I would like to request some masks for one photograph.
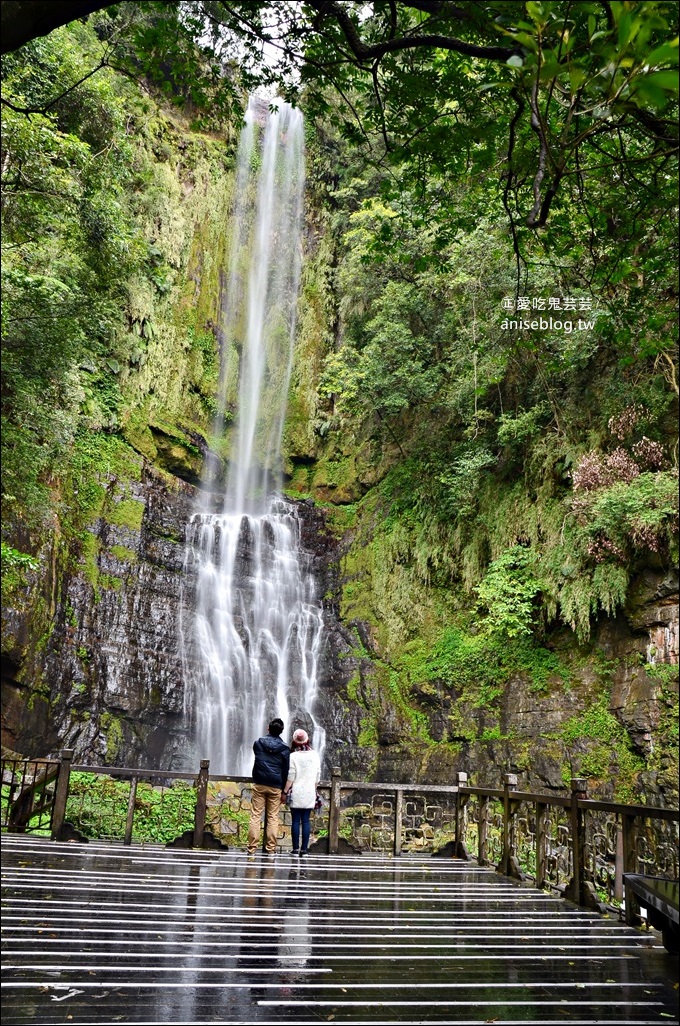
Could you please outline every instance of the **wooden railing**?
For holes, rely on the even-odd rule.
[[[319,789],[328,799],[323,812],[315,818],[316,847],[332,854],[377,851],[399,857],[414,851],[470,859],[513,878],[530,880],[540,888],[553,889],[580,905],[597,909],[624,899],[624,874],[638,873],[678,879],[678,810],[588,799],[586,779],[573,778],[569,797],[517,791],[517,776],[505,773],[502,788],[474,787],[462,772],[451,785],[403,784],[342,780],[338,769],[332,775]],[[119,780],[128,784],[126,813],[120,814],[120,792],[115,797],[118,819],[104,829],[87,820],[93,836],[133,843],[151,793],[159,801],[174,799],[173,816],[177,816],[178,797],[183,800],[184,829],[175,842],[192,847],[244,843],[249,809],[250,778],[209,774],[209,761],[201,761],[198,773],[73,765],[71,751],[62,751],[60,760],[2,761],[2,829],[49,832],[53,840],[67,836],[71,819],[81,830],[92,810],[87,788],[71,786],[71,773],[85,774],[94,781]],[[640,909],[633,892],[626,893],[625,918],[631,924],[639,921]],[[284,811],[280,842],[285,847],[287,815]],[[160,835],[166,843],[174,838]]]

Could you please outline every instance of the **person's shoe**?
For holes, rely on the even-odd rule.
[[[302,857],[308,855],[309,853],[307,849],[301,849],[299,853],[300,857]]]
[[[300,854],[300,850],[298,849],[292,849],[291,851],[291,855],[299,856]]]

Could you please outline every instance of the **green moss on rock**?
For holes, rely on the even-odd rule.
[[[120,719],[109,712],[103,712],[99,719],[100,731],[105,735],[106,751],[106,764],[115,766],[118,755],[121,750],[124,738],[123,728]]]
[[[133,531],[138,532],[141,528],[145,510],[145,504],[139,500],[128,498],[123,498],[113,504],[106,512],[106,519],[108,523],[117,526],[126,527]]]

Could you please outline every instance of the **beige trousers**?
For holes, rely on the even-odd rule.
[[[248,835],[247,850],[249,854],[255,854],[260,838],[262,812],[266,811],[266,834],[265,845],[267,853],[275,853],[277,849],[277,839],[279,827],[279,813],[281,802],[281,788],[253,783],[251,795],[251,810]]]

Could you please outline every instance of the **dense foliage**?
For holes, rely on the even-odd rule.
[[[230,168],[230,155],[223,142],[197,132],[177,150],[182,125],[159,117],[157,102],[112,68],[113,56],[130,39],[129,11],[116,20],[74,25],[35,41],[3,59],[3,220],[2,501],[6,523],[39,526],[55,501],[54,482],[70,468],[72,453],[100,447],[92,438],[102,432],[122,433],[147,455],[156,455],[147,422],[153,418],[173,434],[179,414],[190,434],[194,423],[204,430],[214,408],[217,374],[215,342],[205,325],[220,297],[213,297],[208,311],[203,295],[191,296],[185,273],[197,228],[209,232],[211,219],[219,223],[228,198],[228,180],[223,181],[218,204],[208,195]],[[206,269],[219,260],[219,241]],[[164,364],[163,381],[158,374],[158,363]],[[143,34],[144,20],[135,29]]]
[[[338,284],[343,314],[343,343],[327,354],[316,429],[327,440],[358,420],[395,452],[382,492],[393,515],[382,528],[410,525],[412,556],[421,537],[429,559],[413,562],[423,583],[461,578],[477,591],[491,622],[511,634],[541,626],[529,607],[551,619],[557,611],[583,637],[588,637],[591,615],[601,609],[610,613],[625,599],[627,580],[637,558],[651,551],[668,560],[677,523],[677,455],[672,416],[678,388],[668,370],[675,367],[671,329],[674,320],[673,241],[662,225],[674,223],[671,197],[661,188],[657,201],[665,219],[618,284],[598,279],[606,256],[596,264],[577,243],[568,259],[556,256],[542,238],[534,237],[527,252],[521,297],[516,298],[511,230],[487,193],[483,220],[441,249],[437,231],[416,230],[401,213],[408,200],[403,191],[399,203],[375,199],[377,174],[350,168],[333,191],[343,232]],[[465,209],[481,200],[478,185],[452,184],[444,202]],[[589,228],[576,203],[568,211],[578,240]],[[387,224],[391,235],[390,251],[374,246]],[[612,264],[620,255],[611,239]],[[435,535],[443,547],[438,565]]]
[[[554,641],[566,631],[574,653],[587,644],[599,618],[615,615],[630,598],[630,583],[644,567],[667,568],[677,559],[677,6],[667,2],[395,2],[206,3],[121,3],[25,45],[3,61],[3,257],[2,498],[7,534],[2,557],[13,589],[36,569],[30,551],[53,512],[85,548],[94,542],[82,528],[108,509],[108,479],[138,473],[140,454],[194,481],[209,439],[216,387],[220,278],[230,197],[231,151],[246,90],[264,82],[303,106],[307,118],[309,222],[298,348],[285,444],[292,493],[330,501],[332,520],[346,539],[341,610],[345,622],[369,625],[361,644],[380,686],[418,737],[428,739],[421,708],[441,684],[465,707],[496,709],[502,690],[520,675],[537,694],[570,681],[573,668]],[[361,741],[377,738],[376,716],[357,685],[355,698],[368,706]],[[470,741],[476,730],[459,715],[453,735]],[[619,734],[621,766],[638,769]],[[85,550],[89,583],[105,586]],[[596,717],[587,730],[613,731],[611,720]]]

